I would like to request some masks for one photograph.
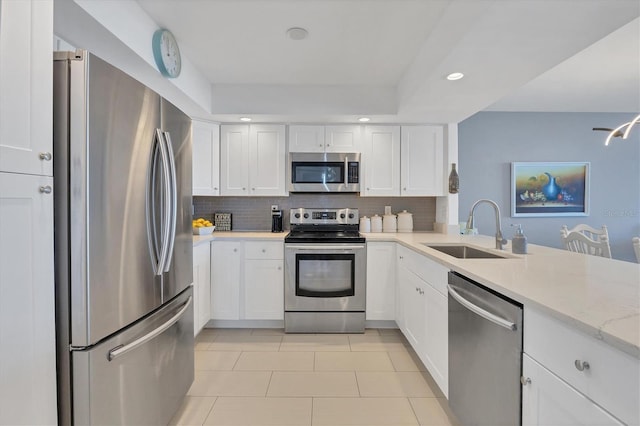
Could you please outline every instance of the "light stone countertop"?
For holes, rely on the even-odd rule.
[[[640,264],[574,253],[558,249],[529,244],[527,255],[512,255],[510,242],[501,253],[508,259],[458,259],[430,248],[424,244],[464,244],[497,252],[493,237],[443,234],[426,232],[408,233],[365,233],[367,242],[386,241],[399,243],[455,271],[529,307],[535,308],[635,357],[640,360]],[[208,236],[194,236],[194,245],[217,239],[244,239],[283,240],[287,233],[253,232],[216,232]]]
[[[273,233],[268,231],[214,231],[212,234],[199,236],[200,235],[193,235],[193,245],[195,246],[215,240],[242,240],[246,239],[261,240],[283,241],[288,232]]]

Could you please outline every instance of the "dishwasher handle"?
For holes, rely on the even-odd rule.
[[[451,285],[447,285],[448,293],[458,302],[463,306],[481,317],[486,319],[502,327],[514,331],[518,329],[516,324],[498,316],[479,307],[472,303],[466,299],[455,290]]]

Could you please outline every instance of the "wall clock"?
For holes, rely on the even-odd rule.
[[[169,78],[175,78],[179,76],[181,71],[181,57],[178,45],[172,33],[166,29],[159,29],[154,33],[152,41],[153,53],[156,64],[162,75]]]

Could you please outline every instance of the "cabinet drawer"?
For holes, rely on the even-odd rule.
[[[569,326],[534,309],[526,308],[524,312],[524,351],[533,358],[599,405],[627,424],[639,424],[640,416],[637,403],[640,399],[640,360],[637,359]],[[589,366],[581,371],[576,367],[576,362],[588,362]]]
[[[434,261],[403,246],[398,246],[398,255],[406,268],[413,272],[439,292],[446,296],[447,292],[448,269]]]
[[[245,259],[283,259],[284,255],[284,247],[283,242],[263,241],[254,241],[250,242],[245,242]]]

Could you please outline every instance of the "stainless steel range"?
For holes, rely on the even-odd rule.
[[[363,333],[365,326],[366,282],[366,251],[365,238],[358,232],[359,218],[358,209],[314,208],[299,208],[290,210],[290,232],[285,238],[285,333]]]

